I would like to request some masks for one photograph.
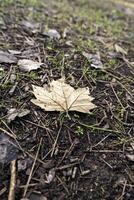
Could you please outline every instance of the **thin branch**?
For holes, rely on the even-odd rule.
[[[52,148],[51,157],[53,156],[55,148],[57,144],[58,139],[62,128],[62,123],[57,134],[57,136],[54,143]]]
[[[102,131],[107,132],[119,134],[120,134],[122,133],[116,130],[107,129],[94,126],[95,125],[90,125],[84,124],[80,122],[79,123],[79,124],[90,129]]]
[[[31,180],[33,172],[35,166],[35,162],[36,163],[39,152],[41,146],[42,140],[42,138],[41,138],[37,151],[33,164],[28,178],[26,185],[24,190],[23,197],[24,198],[26,194]]]
[[[8,200],[14,200],[15,198],[15,194],[16,180],[16,160],[12,160],[14,161],[11,161],[11,171],[10,186],[9,191]]]

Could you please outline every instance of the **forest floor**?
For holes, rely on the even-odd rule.
[[[133,1],[77,0],[49,1],[45,0],[39,1],[33,0],[11,1],[0,1],[0,119],[0,200],[20,200],[25,199],[32,200],[70,200],[129,200],[134,199],[134,95],[134,62],[133,58],[134,52],[134,6]],[[94,97],[93,103],[97,106],[89,113],[82,113],[74,111],[66,113],[57,111],[51,112],[45,111],[32,103],[31,101],[34,97],[32,93],[32,85],[44,86],[52,81],[60,78],[64,76],[67,83],[76,89],[85,87],[89,88],[91,96]],[[38,69],[23,69],[19,66],[18,61],[26,59],[43,63]]]

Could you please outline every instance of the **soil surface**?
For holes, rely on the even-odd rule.
[[[130,200],[134,199],[134,105],[134,62],[133,58],[134,48],[134,6],[133,1],[78,0],[72,1],[68,0],[48,1],[25,0],[21,1],[0,1],[0,113],[0,199],[3,200],[70,200]],[[94,97],[93,103],[97,106],[89,113],[82,113],[74,111],[70,112],[48,112],[33,104],[30,100],[35,98],[32,92],[32,85],[36,85],[44,87],[53,80],[56,80],[64,76],[67,83],[76,89],[85,87],[89,88],[91,96]],[[22,69],[19,65],[19,60],[27,59],[41,63],[40,67],[32,69]]]

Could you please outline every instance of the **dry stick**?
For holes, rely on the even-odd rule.
[[[28,120],[24,120],[24,121],[34,125],[41,128],[45,129],[51,132],[52,132],[52,130],[43,125],[43,126],[35,123]]]
[[[119,78],[111,73],[105,70],[102,71],[104,72],[115,78],[118,83],[119,84],[120,84],[123,89],[133,98],[133,96],[129,90],[121,83]]]
[[[91,149],[99,145],[100,144],[112,134],[110,133],[102,139],[96,144],[95,143],[92,147],[91,145]]]
[[[121,82],[117,80],[117,81],[121,86],[125,91],[126,89],[126,91],[133,99],[133,95],[131,93]]]
[[[80,164],[80,161],[77,161],[77,162],[70,164],[64,165],[60,167],[57,167],[56,170],[62,170],[73,167],[74,166]]]
[[[125,192],[127,181],[128,180],[126,180],[123,187],[123,190],[121,196],[116,200],[123,200],[124,198],[123,199]]]
[[[17,137],[13,131],[11,129],[6,123],[5,121],[1,120],[1,121],[11,133],[12,134],[12,138],[13,136],[16,141]],[[7,131],[4,132],[8,133]],[[4,129],[2,130],[4,131]],[[1,129],[2,129],[2,128],[1,127]]]
[[[29,187],[34,187],[38,185],[38,183],[32,183],[34,184],[29,184]],[[24,186],[26,185],[21,185],[17,187],[20,188],[21,188],[21,189],[26,187]]]
[[[62,127],[62,123],[61,125],[56,138],[52,148],[51,157],[53,156],[56,145],[60,134]]]
[[[2,131],[15,140],[19,148],[20,148],[21,151],[24,153],[25,153],[24,150],[22,148],[19,143],[17,139],[17,136],[14,134],[11,129],[9,129],[11,132],[10,134],[8,131],[5,130],[6,130],[0,127],[0,130]],[[7,126],[7,128],[9,127]],[[5,124],[6,125],[6,124]],[[11,133],[12,133],[12,134]]]
[[[134,185],[130,184],[126,184],[126,187],[131,187],[132,188],[133,187],[134,189]],[[120,184],[124,186],[124,184],[122,183]]]
[[[12,160],[14,161],[11,161],[11,174],[10,183],[10,187],[9,191],[8,200],[14,200],[15,198],[15,193],[16,179],[16,160]]]
[[[68,194],[70,194],[68,189],[65,183],[61,180],[59,176],[56,176],[59,181],[60,182],[67,193]]]
[[[0,192],[0,196],[4,194],[6,192],[7,188],[5,187],[1,189]]]
[[[28,178],[26,185],[24,190],[23,197],[24,198],[27,192],[29,185],[30,182],[32,177],[33,171],[35,166],[35,162],[36,163],[39,152],[41,146],[42,140],[42,138],[41,138],[37,151],[33,164]]]
[[[110,84],[114,94],[116,98],[123,110],[125,110],[125,108],[119,98],[115,90],[114,89],[113,85],[111,84]]]
[[[0,127],[0,130],[5,133],[9,136],[15,140],[18,145],[19,149],[25,154],[26,154],[33,159],[35,159],[35,156],[24,150],[19,143],[16,138],[16,135],[12,132],[10,133],[4,129]],[[47,164],[41,160],[42,159],[37,158],[38,162],[42,163],[41,164],[45,166]],[[11,130],[10,129],[10,131],[11,131]],[[12,133],[12,134],[11,135],[11,133]]]
[[[74,148],[76,144],[75,140],[74,140],[68,150],[66,150],[63,156],[59,162],[58,161],[57,167],[60,165],[65,158],[66,157],[68,157]]]
[[[99,130],[100,131],[109,132],[117,134],[120,134],[121,132],[114,130],[102,128],[97,127],[93,125],[90,125],[84,124],[79,121],[78,122],[79,124],[90,129]]]
[[[6,84],[10,76],[12,71],[13,66],[12,64],[7,75],[4,79],[5,79],[4,83],[2,84]]]
[[[133,64],[130,62],[124,57],[123,58],[124,61],[130,69],[132,71],[130,71],[134,76],[134,67],[133,69],[134,65],[134,62]]]
[[[92,150],[88,149],[90,150],[86,150],[86,152],[90,152],[101,153],[123,153],[125,151],[121,150],[119,151],[106,149],[102,150],[94,150],[90,149]]]
[[[108,166],[112,169],[114,168],[106,161],[102,158],[99,159],[101,160]]]
[[[16,140],[16,136],[10,133],[4,129],[0,127],[0,130],[5,133],[12,138]]]
[[[119,78],[111,73],[105,70],[102,71],[104,72],[115,78],[118,83],[119,83],[124,90],[126,90],[127,93],[132,97],[133,97],[130,91],[121,83]]]

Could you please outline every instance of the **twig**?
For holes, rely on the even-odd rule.
[[[90,150],[86,150],[86,152],[90,152],[101,153],[123,153],[123,151],[121,150],[119,151],[106,149],[102,150],[104,149],[100,150],[94,150],[90,149],[92,150],[88,149]]]
[[[4,194],[6,192],[7,188],[5,187],[1,189],[0,192],[0,196]]]
[[[108,166],[112,169],[114,168],[106,161],[102,158],[99,159],[101,160]]]
[[[102,71],[104,72],[115,78],[118,84],[120,84],[120,85],[133,99],[133,96],[129,90],[121,83],[121,80],[122,78],[118,79],[120,78],[116,76],[109,72],[105,70]],[[122,77],[126,79],[128,79],[127,77]],[[131,81],[133,82],[132,79]],[[131,80],[129,80],[129,81],[130,81]]]
[[[133,96],[129,90],[119,81],[117,79],[117,81],[126,92],[133,98]]]
[[[11,174],[10,183],[10,187],[9,191],[8,200],[14,200],[15,198],[15,193],[16,179],[16,160],[12,160],[14,161],[11,161]]]
[[[127,179],[124,184],[121,196],[116,200],[123,200],[124,198],[123,197],[125,193],[126,186],[127,182]]]
[[[57,136],[54,143],[52,148],[51,157],[53,156],[56,145],[60,134],[62,127],[62,123],[57,134]]]
[[[42,138],[41,138],[37,151],[33,164],[28,178],[25,188],[23,194],[23,198],[24,198],[27,192],[29,185],[30,182],[32,177],[33,172],[35,165],[39,152],[41,146],[42,140]]]
[[[125,110],[125,109],[117,94],[115,90],[114,89],[113,85],[111,84],[110,84],[114,94],[116,98],[123,110]]]
[[[23,120],[26,122],[36,126],[44,129],[48,131],[52,132],[52,130],[48,128],[44,125],[43,126],[28,120]]]
[[[38,185],[40,183],[33,183],[28,185],[30,186],[28,187],[34,187]],[[21,185],[17,187],[20,188],[21,188],[21,189],[26,187],[24,186],[26,185]]]
[[[70,194],[68,189],[65,183],[61,180],[59,176],[56,176],[59,181],[60,182],[67,193],[69,195]]]
[[[5,133],[9,136],[14,139],[16,139],[16,137],[17,136],[13,135],[4,129],[0,127],[0,130]]]
[[[100,144],[106,139],[110,136],[111,136],[111,133],[110,133],[102,139],[96,144],[95,144],[90,148],[93,148],[99,145]]]
[[[108,129],[97,127],[93,125],[90,125],[84,124],[78,121],[79,124],[86,127],[90,129],[102,131],[107,132],[113,133],[120,134],[120,132],[115,130]]]
[[[0,127],[1,132],[2,131],[15,140],[20,150],[24,153],[24,151],[19,143],[17,139],[17,137],[13,132],[6,124],[4,121],[2,121],[10,131],[9,133],[7,130],[6,130]],[[11,132],[11,133],[10,134],[10,132]]]
[[[80,164],[80,161],[73,163],[61,166],[56,168],[56,170],[62,170],[73,167],[74,166]]]

